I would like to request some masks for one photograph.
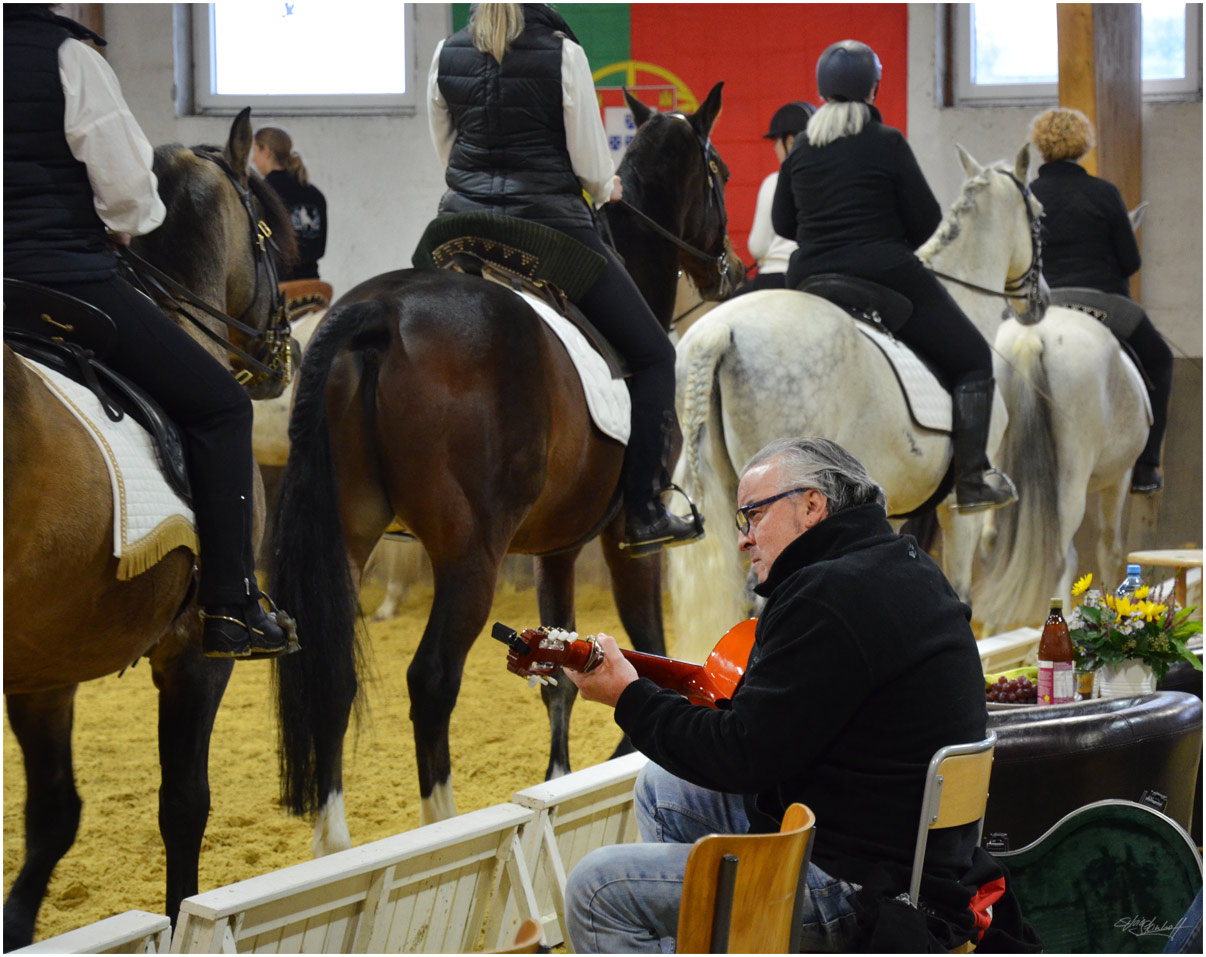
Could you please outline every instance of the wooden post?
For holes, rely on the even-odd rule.
[[[1098,145],[1080,161],[1088,172],[1108,180],[1119,188],[1128,209],[1132,209],[1142,201],[1142,136],[1141,9],[1138,3],[1061,3],[1057,5],[1060,106],[1081,110],[1095,124]],[[1132,278],[1132,296],[1139,297],[1139,275]]]

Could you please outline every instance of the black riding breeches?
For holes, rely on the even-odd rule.
[[[1137,461],[1154,467],[1159,467],[1161,445],[1166,428],[1173,374],[1173,354],[1164,339],[1146,315],[1126,341],[1128,345],[1134,350],[1151,385],[1150,393],[1153,421],[1145,448]]]
[[[907,297],[913,304],[913,314],[896,336],[936,367],[947,388],[951,389],[962,383],[991,378],[993,374],[991,351],[983,336],[933,274],[915,259],[907,264],[882,270],[866,277],[887,286]]]
[[[202,605],[243,603],[248,593],[255,594],[254,559],[251,542],[253,463],[251,440],[253,414],[250,397],[229,372],[186,332],[162,312],[152,300],[118,277],[100,281],[52,284],[53,288],[93,304],[110,315],[117,329],[117,343],[108,361],[111,367],[134,382],[158,402],[182,432],[201,548],[202,568],[199,596]]]
[[[624,356],[631,373],[628,384],[632,407],[630,437],[625,461],[624,490],[626,503],[633,507],[645,504],[661,485],[661,472],[667,464],[666,429],[673,427],[675,391],[675,349],[634,282],[616,255],[592,229],[562,230],[607,258],[607,264],[601,276],[576,303],[596,329]]]

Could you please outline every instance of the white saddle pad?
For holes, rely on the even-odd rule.
[[[151,435],[128,415],[116,423],[109,419],[99,401],[89,389],[51,369],[21,357],[70,411],[94,440],[109,471],[114,497],[114,554],[119,560],[117,576],[121,580],[127,580],[149,569],[175,548],[183,546],[198,554],[198,543],[194,515],[190,507],[169,485],[160,468]]]
[[[856,320],[855,326],[881,350],[892,366],[904,393],[911,416],[917,425],[924,428],[950,434],[952,427],[952,398],[933,374],[907,346],[867,323]]]
[[[564,344],[579,374],[593,421],[603,433],[625,445],[629,437],[631,421],[631,402],[627,386],[623,380],[613,379],[606,361],[595,349],[580,330],[546,303],[534,296],[526,293],[518,293],[526,300]]]

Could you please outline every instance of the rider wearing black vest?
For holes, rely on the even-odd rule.
[[[703,530],[667,511],[659,495],[667,486],[670,440],[674,430],[674,348],[626,270],[597,232],[591,208],[583,197],[584,186],[599,204],[619,194],[585,56],[565,21],[545,4],[491,4],[476,5],[468,26],[445,41],[435,50],[428,87],[433,142],[446,168],[448,191],[440,202],[440,214],[490,210],[556,228],[607,258],[602,275],[576,304],[630,365],[631,433],[625,457],[623,481],[627,554],[638,557],[699,538]]]
[[[1003,506],[1017,500],[1009,477],[990,467],[985,453],[994,386],[989,345],[939,282],[919,261],[913,251],[928,239],[941,222],[941,211],[903,135],[884,124],[873,104],[881,75],[880,60],[869,46],[849,39],[830,46],[817,61],[817,83],[826,104],[814,115],[783,164],[772,209],[774,230],[797,241],[786,282],[793,289],[807,276],[831,271],[869,279],[905,295],[913,304],[912,318],[895,335],[935,365],[953,393],[953,434],[956,507],[970,511]]]
[[[108,364],[149,393],[181,429],[186,450],[203,565],[198,592],[207,618],[203,641],[206,653],[217,657],[263,657],[282,653],[289,646],[282,628],[259,605],[250,535],[252,494],[251,407],[248,395],[231,374],[143,294],[118,277],[110,240],[152,231],[166,214],[151,167],[152,150],[124,103],[116,77],[102,58],[80,40],[105,41],[76,22],[54,14],[47,4],[4,4],[4,276],[38,283],[95,305],[113,318],[118,336]]]
[[[1142,260],[1122,195],[1112,183],[1089,174],[1077,161],[1093,147],[1093,128],[1082,112],[1059,107],[1037,116],[1031,125],[1031,140],[1045,160],[1030,188],[1043,205],[1043,272],[1050,288],[1083,287],[1130,298],[1129,277],[1139,270]],[[1145,446],[1133,468],[1131,492],[1150,495],[1164,486],[1158,467],[1172,386],[1173,358],[1171,351],[1146,314],[1126,341],[1137,356],[1151,384],[1153,422]]]

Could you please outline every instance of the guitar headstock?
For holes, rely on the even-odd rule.
[[[555,674],[563,667],[585,672],[594,668],[602,658],[592,636],[584,639],[578,637],[578,633],[557,629],[528,629],[518,632],[497,621],[490,632],[494,638],[508,645],[507,667],[510,672],[545,683],[556,683]]]

